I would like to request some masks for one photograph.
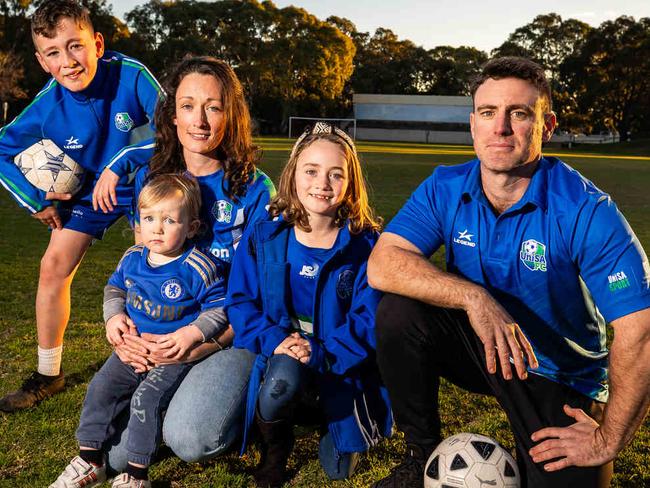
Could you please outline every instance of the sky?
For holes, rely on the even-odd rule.
[[[474,47],[488,52],[497,47],[516,29],[532,21],[537,15],[556,12],[564,19],[575,18],[594,26],[622,15],[628,15],[637,18],[650,17],[650,0],[547,0],[543,2],[533,2],[522,0],[406,0],[275,0],[276,7],[292,5],[303,8],[317,17],[324,20],[331,15],[347,18],[355,24],[358,31],[373,33],[378,26],[390,29],[401,39],[408,39],[427,49],[442,45],[457,47],[462,45]],[[135,6],[147,2],[128,0],[108,0],[113,6],[113,14],[120,18]]]

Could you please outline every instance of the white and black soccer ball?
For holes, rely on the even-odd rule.
[[[520,484],[520,479],[516,463],[510,454],[491,438],[479,434],[467,433],[461,433],[452,436],[441,442],[431,455],[426,465],[424,479],[424,488],[518,488]]]
[[[524,249],[527,254],[536,254],[538,247],[537,242],[533,240],[529,240],[525,242],[524,243]]]
[[[14,158],[14,162],[29,182],[36,187],[47,192],[68,193],[75,194],[82,186],[85,172],[84,168],[71,158],[50,139],[43,139],[23,151]]]

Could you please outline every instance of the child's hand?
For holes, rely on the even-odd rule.
[[[122,337],[125,334],[137,334],[134,324],[130,317],[123,313],[115,315],[108,320],[106,324],[106,335],[107,339],[112,346],[116,347],[124,344],[124,341]]]
[[[63,226],[57,209],[53,206],[49,206],[38,212],[35,213],[31,216],[36,219],[53,230],[57,229],[59,230],[63,228]],[[47,200],[55,200],[64,201],[72,199],[72,194],[66,193],[47,192],[45,198]]]
[[[309,341],[301,337],[298,332],[294,332],[286,337],[277,347],[274,351],[274,354],[285,354],[295,359],[304,363],[308,362],[311,353],[311,349]],[[305,361],[304,358],[308,358]]]
[[[203,341],[204,339],[203,335],[199,328],[194,325],[189,325],[179,329],[175,332],[164,335],[157,339],[156,341],[163,349],[170,349],[162,355],[166,358],[174,360],[181,360],[186,354],[192,346]]]
[[[96,212],[100,208],[105,213],[112,211],[117,203],[116,188],[119,181],[119,176],[107,167],[102,172],[94,187],[92,197],[93,208]]]

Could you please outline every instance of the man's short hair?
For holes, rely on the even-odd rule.
[[[51,39],[55,37],[58,26],[63,18],[67,18],[76,22],[78,26],[89,28],[92,32],[94,29],[90,16],[89,10],[77,1],[73,0],[46,0],[36,10],[31,18],[31,27],[32,35],[36,36],[40,35]]]
[[[544,69],[538,64],[528,59],[520,57],[504,57],[494,58],[483,65],[479,74],[472,78],[470,82],[470,89],[472,98],[474,99],[476,92],[481,85],[490,78],[496,80],[506,78],[515,78],[527,81],[537,88],[541,96],[548,102],[548,106],[545,111],[552,111],[552,104],[551,87],[546,77]]]

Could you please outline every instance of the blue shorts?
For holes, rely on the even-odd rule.
[[[114,206],[114,211],[105,214],[100,208],[96,212],[90,203],[83,201],[77,201],[72,203],[62,202],[56,207],[62,222],[63,228],[73,230],[93,236],[96,239],[101,239],[108,228],[116,222],[120,217],[126,216],[132,228],[134,224],[134,217],[132,205],[122,205]]]

